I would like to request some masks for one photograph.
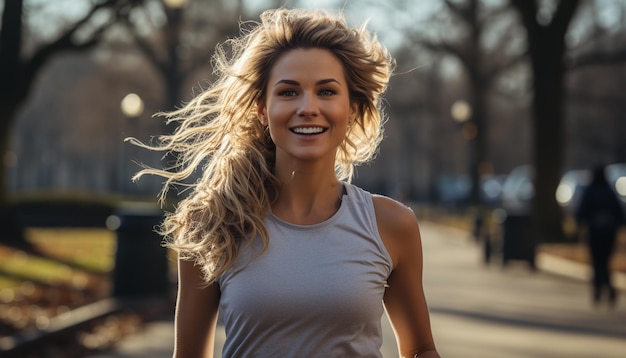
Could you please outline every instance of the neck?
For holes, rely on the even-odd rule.
[[[299,167],[292,170],[277,171],[277,175],[281,183],[277,199],[272,206],[272,213],[284,220],[296,224],[313,224],[321,222],[331,217],[339,208],[343,191],[343,187],[336,177],[334,169],[310,168]]]

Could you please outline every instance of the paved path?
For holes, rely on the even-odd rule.
[[[443,357],[497,357],[518,358],[626,357],[626,300],[623,293],[615,311],[592,308],[589,287],[586,281],[545,272],[563,271],[562,265],[547,258],[537,259],[540,272],[532,273],[525,263],[510,262],[505,269],[497,265],[486,267],[482,264],[481,252],[464,232],[430,224],[422,223],[425,258],[425,287],[432,314],[432,326],[439,350]],[[585,272],[578,267],[573,274]]]
[[[441,357],[522,358],[551,358],[626,357],[626,293],[622,291],[616,310],[591,307],[589,285],[583,277],[587,274],[585,268],[545,257],[538,257],[539,272],[531,272],[525,263],[510,262],[506,267],[483,265],[480,248],[462,231],[426,222],[421,225],[425,258],[425,288],[431,312],[431,323]],[[121,342],[115,351],[95,355],[89,358],[133,358],[140,357],[161,358],[170,357],[173,343],[173,327],[171,319],[149,324],[144,331]],[[398,357],[393,335],[385,319],[385,343],[383,349],[383,357]],[[223,341],[222,331],[217,341]]]

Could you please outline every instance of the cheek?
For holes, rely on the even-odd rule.
[[[287,110],[288,110],[284,104],[276,103],[269,103],[265,111],[265,115],[266,121],[270,126],[274,123],[284,122],[285,120]]]
[[[351,121],[352,116],[351,112],[349,108],[341,107],[343,108],[338,109],[336,112],[337,119],[341,121],[343,125],[348,126]]]
[[[267,124],[267,128],[266,130],[268,133],[273,142],[276,142],[277,136],[281,136],[281,131],[284,126],[284,122],[282,121],[277,120],[277,116],[272,116],[270,112],[266,118]]]

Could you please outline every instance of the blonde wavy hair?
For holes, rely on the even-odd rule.
[[[132,140],[136,144],[148,149],[174,153],[177,158],[176,164],[166,169],[145,168],[136,175],[135,179],[147,174],[159,175],[166,179],[160,198],[164,199],[169,187],[183,185],[200,169],[201,177],[193,184],[191,194],[179,202],[175,212],[167,214],[160,231],[165,238],[165,246],[175,250],[181,259],[193,261],[202,268],[206,282],[211,283],[232,266],[241,248],[249,245],[259,236],[264,245],[259,254],[268,246],[269,238],[264,222],[271,204],[276,199],[278,183],[274,175],[275,147],[257,115],[257,104],[265,100],[268,77],[278,58],[290,50],[304,48],[319,48],[329,50],[340,60],[344,67],[352,102],[357,104],[357,115],[337,153],[335,166],[338,179],[350,181],[354,171],[354,166],[369,160],[375,155],[382,136],[384,118],[380,104],[381,94],[385,91],[395,63],[384,46],[362,26],[358,28],[349,28],[344,17],[320,10],[278,9],[262,12],[259,22],[241,23],[241,37],[228,40],[217,48],[213,58],[214,71],[218,79],[208,88],[180,109],[164,114],[168,123],[179,123],[173,134],[160,136],[158,145],[148,145]]]

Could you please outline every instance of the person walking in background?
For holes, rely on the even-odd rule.
[[[258,22],[243,24],[242,36],[227,41],[228,49],[219,47],[214,58],[219,79],[186,106],[166,116],[181,124],[174,134],[163,136],[159,145],[143,147],[179,153],[179,163],[173,170],[146,168],[137,175],[154,174],[167,178],[162,196],[168,187],[188,180],[196,171],[202,171],[190,194],[179,203],[175,212],[167,215],[161,231],[166,237],[166,245],[179,253],[179,283],[175,321],[175,357],[212,357],[218,311],[226,330],[224,357],[381,357],[381,318],[385,309],[392,323],[402,357],[439,358],[431,332],[429,315],[422,285],[422,249],[418,224],[413,212],[397,201],[368,192],[350,183],[355,165],[371,160],[382,138],[383,115],[380,98],[386,88],[395,63],[384,46],[363,27],[350,28],[342,16],[319,10],[266,10]]]
[[[611,280],[610,260],[616,244],[616,237],[619,227],[624,224],[624,214],[619,200],[606,179],[604,167],[599,165],[593,171],[593,177],[590,184],[583,193],[580,204],[576,214],[577,221],[587,234],[587,243],[591,259],[593,271],[592,285],[593,289],[593,301],[596,305],[600,303],[603,293],[607,293],[611,306],[615,305],[617,298],[617,291],[613,286]]]

